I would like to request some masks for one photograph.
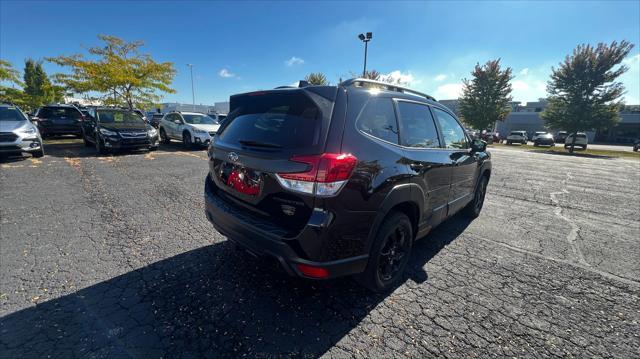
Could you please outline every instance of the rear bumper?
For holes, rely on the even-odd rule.
[[[289,275],[309,278],[313,278],[306,275],[301,272],[297,265],[304,265],[324,269],[328,274],[324,279],[333,278],[363,272],[368,262],[368,254],[331,261],[319,262],[305,259],[292,248],[300,238],[288,239],[283,238],[281,232],[276,228],[271,229],[266,226],[260,226],[243,219],[244,215],[218,195],[214,184],[207,175],[205,182],[205,210],[207,218],[219,232],[257,256],[266,256],[275,258]],[[319,238],[322,234],[322,229],[312,224],[308,224],[299,237],[309,240],[309,232],[313,232]]]
[[[82,135],[82,129],[80,125],[74,126],[76,125],[66,125],[62,126],[54,125],[49,125],[45,126],[41,124],[38,124],[38,128],[41,135]]]

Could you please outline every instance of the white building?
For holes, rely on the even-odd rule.
[[[212,114],[218,113],[219,114],[224,114],[228,113],[229,107],[229,102],[218,102],[213,105],[204,105],[202,104],[198,105],[178,103],[162,103],[159,108],[162,113],[167,113],[172,111],[193,112]]]

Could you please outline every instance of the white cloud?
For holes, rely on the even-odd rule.
[[[292,67],[291,66],[304,64],[305,61],[301,58],[299,58],[294,56],[289,59],[285,61],[286,66]]]
[[[236,76],[237,75],[233,73],[228,70],[229,69],[224,68],[219,71],[219,76],[225,78],[231,78]]]
[[[421,81],[417,79],[409,72],[404,73],[399,70],[395,70],[387,74],[380,74],[380,81],[386,81],[396,83],[403,85],[415,85],[421,82]]]
[[[462,83],[448,83],[437,87],[435,94],[436,99],[456,99],[460,97],[462,93],[463,85]]]
[[[632,64],[640,62],[640,54],[636,54],[636,55],[629,57],[625,58],[622,62],[627,65],[632,65]]]
[[[439,75],[435,76],[434,81],[439,82],[445,80],[447,77],[447,75],[443,74],[437,74]]]
[[[529,87],[528,83],[524,81],[516,80],[511,83],[513,91],[524,91],[529,90],[530,87]]]
[[[523,76],[527,76],[529,73],[529,68],[525,68],[523,69],[518,73]]]

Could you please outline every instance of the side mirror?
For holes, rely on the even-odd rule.
[[[474,152],[482,152],[486,151],[486,148],[487,144],[485,141],[478,139],[474,139],[471,144],[471,150]]]

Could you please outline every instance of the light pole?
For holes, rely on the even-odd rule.
[[[192,94],[192,101],[193,111],[195,111],[195,96],[193,78],[193,64],[187,64],[187,65],[190,69],[191,80]]]
[[[366,35],[362,33],[358,35],[358,38],[365,43],[365,50],[364,61],[363,78],[367,77],[366,76],[367,53],[368,49],[368,43],[372,38],[372,32],[367,32]]]

